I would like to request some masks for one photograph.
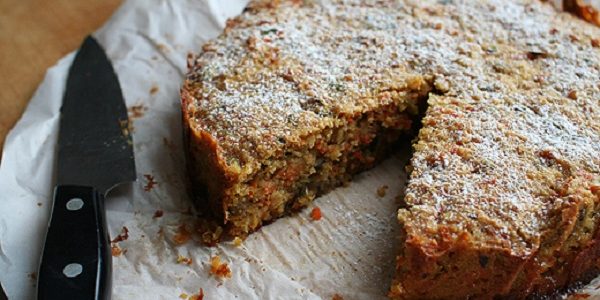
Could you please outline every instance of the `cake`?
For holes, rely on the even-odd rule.
[[[332,56],[336,41],[312,21],[304,26],[296,22],[284,23],[275,12],[291,14],[296,18],[322,17],[316,9],[306,9],[304,16],[293,13],[294,5],[276,10],[256,1],[239,17],[229,21],[223,36],[203,45],[203,52],[193,63],[182,89],[183,117],[192,185],[200,205],[221,221],[226,235],[244,236],[277,217],[304,207],[317,196],[349,180],[352,175],[376,164],[399,138],[412,127],[412,121],[418,114],[420,103],[431,89],[427,79],[416,73],[406,72],[404,65],[389,69],[389,58],[372,56],[379,53],[341,51]],[[372,43],[382,43],[366,37],[358,43],[368,50]],[[363,66],[342,65],[353,59],[365,59]],[[321,46],[315,43],[318,39],[323,39]],[[352,42],[345,47],[354,47]]]
[[[197,204],[221,224],[226,235],[243,237],[272,220],[306,206],[315,197],[347,181],[354,174],[375,165],[397,143],[413,143],[406,133],[422,124],[415,141],[408,186],[398,217],[402,230],[396,273],[388,295],[394,299],[515,298],[551,294],[595,274],[600,266],[599,194],[600,186],[600,29],[534,0],[445,1],[252,1],[242,15],[229,21],[223,35],[205,44],[202,53],[190,61],[190,69],[181,91],[184,128],[189,167]]]

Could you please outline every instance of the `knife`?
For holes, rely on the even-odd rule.
[[[37,299],[111,299],[111,255],[105,217],[104,200],[107,192],[118,184],[134,181],[136,177],[132,138],[130,134],[127,112],[118,79],[103,49],[92,36],[85,39],[70,68],[62,103],[58,143],[57,180],[54,192],[52,209],[38,275]]]

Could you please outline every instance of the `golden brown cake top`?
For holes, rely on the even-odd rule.
[[[356,113],[370,109],[412,90],[428,87],[421,80],[429,82],[434,89],[412,161],[413,171],[406,195],[407,208],[400,211],[399,218],[405,225],[409,242],[423,246],[433,254],[460,242],[476,246],[506,249],[516,255],[526,255],[536,250],[541,240],[540,232],[555,221],[552,213],[575,197],[588,196],[600,186],[600,66],[599,29],[536,1],[283,1],[277,5],[259,1],[252,2],[247,12],[230,22],[223,35],[205,45],[190,71],[184,89],[194,95],[192,126],[210,134],[218,141],[221,155],[232,165],[238,165],[248,174],[258,166],[254,159],[266,159],[283,148],[286,143],[299,143],[301,137]]]
[[[346,16],[343,11],[335,12],[337,5],[327,6],[286,2],[276,6],[254,2],[245,13],[229,22],[222,36],[203,45],[203,51],[195,60],[183,89],[194,94],[196,101],[190,104],[197,113],[193,118],[193,126],[210,133],[217,140],[223,155],[230,163],[246,167],[258,160],[267,159],[286,145],[302,143],[302,137],[325,127],[331,127],[357,114],[392,102],[403,103],[403,95],[408,90],[424,89],[426,84],[420,74],[411,74],[411,68],[401,53],[410,39],[397,40],[394,33],[400,33],[399,28],[377,27],[394,25],[396,14],[387,16],[384,10],[365,10],[359,7],[339,7],[353,11]],[[403,104],[414,112],[417,106],[414,102]]]

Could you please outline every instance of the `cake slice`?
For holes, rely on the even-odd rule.
[[[392,36],[383,33],[378,36],[360,35],[356,32],[339,32],[339,26],[327,17],[323,8],[286,3],[276,8],[256,1],[239,17],[229,21],[223,35],[203,46],[203,53],[194,60],[181,92],[185,135],[192,183],[198,203],[220,221],[226,234],[232,236],[245,236],[267,222],[308,205],[315,197],[349,180],[353,174],[374,166],[391,149],[391,145],[410,129],[419,109],[418,105],[431,89],[427,78],[409,71],[405,65],[393,65],[395,53],[379,51]]]
[[[202,53],[192,61],[182,91],[183,118],[190,171],[199,206],[204,206],[231,236],[244,236],[269,221],[305,206],[316,196],[348,180],[355,173],[374,165],[396,141],[411,142],[400,134],[411,129],[423,103],[429,103],[415,144],[406,196],[397,217],[402,227],[401,250],[397,262],[385,262],[398,269],[389,296],[396,299],[513,298],[550,294],[595,274],[600,266],[599,228],[600,158],[600,68],[599,29],[567,14],[558,13],[548,4],[533,0],[443,1],[253,1],[242,15],[230,21],[222,36],[204,45]]]

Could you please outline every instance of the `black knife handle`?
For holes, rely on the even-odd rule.
[[[103,196],[92,187],[74,186],[57,186],[54,195],[54,201],[42,256],[38,278],[38,300],[55,299],[89,299],[100,300],[111,299],[111,266],[112,258],[109,245],[109,238],[107,234]]]

